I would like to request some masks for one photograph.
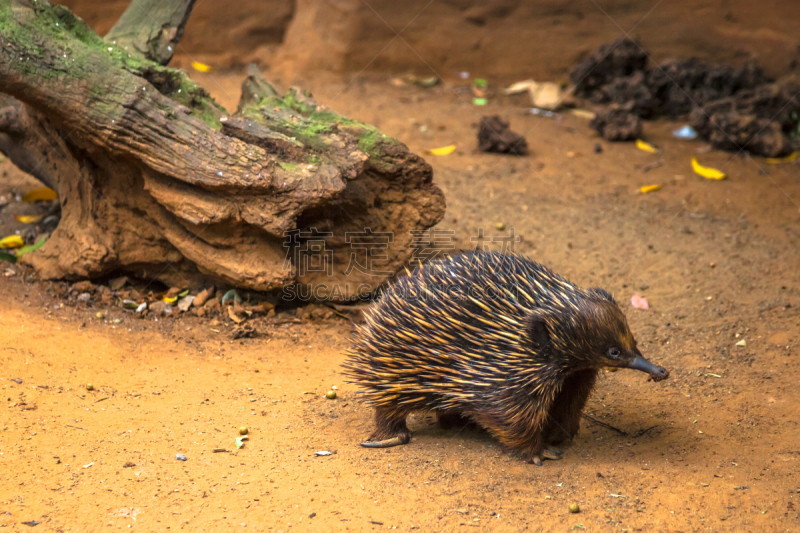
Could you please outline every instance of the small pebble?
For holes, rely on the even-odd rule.
[[[247,435],[248,433],[248,428],[244,426],[241,426],[238,431],[240,435]]]
[[[89,391],[93,391],[94,389],[94,388],[93,384],[90,383],[86,385],[86,390]]]
[[[598,154],[603,152],[603,149],[601,144],[597,143],[594,146],[594,153],[596,153]]]
[[[572,503],[574,504],[570,504],[569,508],[569,512],[572,513],[579,513],[580,511],[579,505],[576,503]]]
[[[506,226],[504,223],[500,222],[496,224],[496,229],[500,231],[501,231],[505,230]]]
[[[181,454],[176,454],[176,459],[182,461],[187,461],[187,457],[185,455]]]
[[[336,391],[334,390],[329,390],[326,394],[326,398],[329,399],[333,400],[334,399],[337,397]]]

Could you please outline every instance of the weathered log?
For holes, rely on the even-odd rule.
[[[136,32],[134,18],[122,17],[116,44],[101,39],[67,9],[39,0],[0,4],[0,137],[0,149],[19,167],[58,191],[62,204],[62,220],[43,248],[21,258],[45,278],[93,278],[119,270],[181,286],[215,282],[267,292],[296,284],[315,287],[315,297],[345,300],[373,290],[410,259],[411,231],[427,229],[443,218],[445,204],[441,191],[432,183],[432,168],[398,141],[365,124],[344,117],[316,103],[310,95],[293,88],[282,96],[251,67],[236,114],[230,114],[181,71],[166,67],[163,42],[176,43],[192,2],[173,0],[161,8],[162,19],[141,21],[149,29]],[[154,25],[173,29],[160,36],[154,37]],[[126,14],[151,2],[134,0]]]

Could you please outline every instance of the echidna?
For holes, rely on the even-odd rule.
[[[649,373],[656,382],[669,376],[667,371],[642,357],[624,315],[611,295],[602,289],[581,289],[542,265],[519,256],[488,252],[465,252],[430,262],[390,286],[366,315],[366,323],[357,329],[355,343],[344,366],[349,379],[364,388],[367,402],[376,408],[376,430],[362,446],[383,448],[408,443],[411,435],[405,421],[411,411],[434,411],[441,421],[464,416],[486,429],[508,449],[528,461],[540,465],[543,458],[558,459],[563,452],[552,445],[574,437],[579,428],[581,412],[594,385],[599,370],[605,367],[631,368]]]

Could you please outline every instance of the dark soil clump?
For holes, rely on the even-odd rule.
[[[603,46],[576,66],[571,75],[576,95],[593,103],[609,106],[590,123],[604,138],[614,141],[630,141],[641,135],[641,119],[664,117],[675,119],[687,116],[700,137],[710,142],[714,148],[731,151],[744,150],[768,157],[776,157],[788,154],[800,145],[800,101],[796,96],[800,87],[790,83],[773,83],[755,63],[749,62],[741,66],[711,65],[695,58],[666,61],[657,66],[648,67],[647,55],[637,41],[625,38]]]
[[[504,121],[498,116],[488,116],[481,119],[478,136],[479,150],[482,152],[488,152],[509,154],[524,155],[528,153],[528,148],[527,143],[524,137],[510,130],[508,121]]]

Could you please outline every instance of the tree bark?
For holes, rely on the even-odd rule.
[[[231,115],[181,71],[165,67],[164,42],[176,43],[192,3],[180,0],[164,1],[155,21],[126,15],[150,1],[134,2],[112,32],[118,44],[102,40],[65,8],[40,1],[0,2],[0,122],[0,148],[15,164],[58,191],[62,206],[62,220],[43,248],[21,257],[45,278],[92,278],[120,271],[184,286],[213,282],[269,292],[292,285],[315,286],[314,297],[346,300],[374,290],[410,258],[411,231],[428,229],[444,217],[443,193],[432,183],[432,167],[401,144],[368,125],[344,117],[316,103],[310,95],[294,88],[282,96],[251,67],[237,111]],[[170,28],[168,41],[154,27]],[[135,31],[137,19],[147,30]]]

